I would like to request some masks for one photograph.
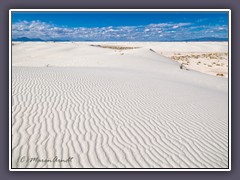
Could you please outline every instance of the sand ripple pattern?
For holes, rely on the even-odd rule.
[[[13,67],[12,90],[12,168],[228,168],[228,128],[227,95],[225,91],[207,90],[199,86],[191,86],[186,83],[176,84],[176,81],[156,75],[110,69],[78,68],[41,68]],[[65,160],[73,156],[72,161],[61,162],[57,161],[52,162],[43,160],[51,160],[55,157]],[[42,161],[31,161],[27,158],[37,158]]]

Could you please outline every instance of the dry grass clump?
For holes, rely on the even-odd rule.
[[[216,76],[224,76],[224,74],[222,73],[217,73]]]
[[[183,62],[181,65],[180,63],[180,69],[184,70],[188,70],[189,69],[185,66],[184,66]]]
[[[117,46],[103,45],[89,45],[92,46],[96,47],[107,48],[117,50],[121,50],[136,49],[140,47],[129,47]]]

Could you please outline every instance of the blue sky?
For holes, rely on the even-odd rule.
[[[192,39],[208,37],[224,38],[228,37],[228,12],[13,12],[12,17],[12,32],[13,38],[27,37],[30,38],[40,38],[44,40],[74,40],[111,41],[168,41]]]

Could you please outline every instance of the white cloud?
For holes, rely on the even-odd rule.
[[[150,31],[150,29],[145,29],[144,32],[146,32]]]

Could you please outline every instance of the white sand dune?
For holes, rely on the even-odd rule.
[[[161,44],[157,46],[146,43],[121,43],[121,45],[138,47],[142,48],[119,51],[112,49],[88,46],[92,43],[17,43],[13,45],[12,72],[12,168],[228,168],[228,79],[204,74],[196,71],[180,69],[180,64],[156,53],[153,45],[159,48]],[[221,45],[198,43],[195,48],[202,51],[222,47]],[[56,156],[60,159],[66,160],[72,156],[72,161],[60,162],[51,162]],[[28,158],[38,158],[38,162],[34,160],[28,162]],[[118,42],[110,45],[119,45]]]

